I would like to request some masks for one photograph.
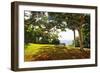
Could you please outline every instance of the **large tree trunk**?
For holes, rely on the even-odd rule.
[[[75,30],[73,30],[74,36],[74,48],[75,46]]]
[[[79,36],[79,40],[80,46],[80,50],[83,50],[83,40],[82,29],[80,27],[78,30]]]

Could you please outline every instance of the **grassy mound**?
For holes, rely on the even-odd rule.
[[[88,49],[86,49],[83,51],[78,48],[74,48],[65,46],[58,45],[44,44],[27,44],[29,45],[25,45],[25,49],[24,54],[25,52],[24,56],[24,60],[27,61],[35,61],[50,60],[57,60],[72,59],[81,59],[90,58],[90,50]]]

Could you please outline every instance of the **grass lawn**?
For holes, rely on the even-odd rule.
[[[30,43],[30,44],[25,45],[24,58],[25,61],[33,61],[48,60],[56,60],[71,59],[81,59],[90,58],[90,50],[88,49],[83,50],[83,51],[78,48],[71,47],[58,45],[44,44],[34,44]]]

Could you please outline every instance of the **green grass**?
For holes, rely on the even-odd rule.
[[[46,46],[50,45],[48,46],[53,46],[55,45],[43,44],[31,44],[31,43],[25,46],[25,54],[29,55],[32,54],[33,55],[40,51],[40,48]]]
[[[82,51],[78,48],[65,46],[56,45],[46,44],[34,44],[30,43],[26,45],[25,44],[25,49],[24,54],[25,52],[24,56],[24,60],[27,61],[36,61],[40,60],[38,61],[43,60],[56,60],[71,59],[78,59],[89,58],[90,56],[90,50],[89,49],[87,50]]]

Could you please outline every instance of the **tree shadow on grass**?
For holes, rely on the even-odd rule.
[[[37,54],[32,56],[32,60],[30,61],[37,61],[50,60],[60,60],[73,59],[81,59],[90,58],[90,51],[89,50],[87,51],[80,51],[80,49],[68,49],[67,47],[63,46],[56,45],[54,46],[44,46],[40,48],[39,47],[39,52],[37,52]]]

